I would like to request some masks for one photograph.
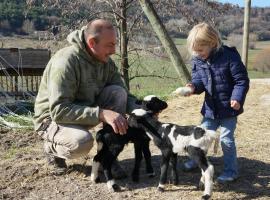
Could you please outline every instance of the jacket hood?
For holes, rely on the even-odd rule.
[[[95,62],[97,62],[97,60],[91,56],[88,52],[86,48],[86,45],[84,37],[84,31],[86,27],[85,25],[81,30],[76,30],[72,32],[67,36],[67,40],[76,50],[79,54],[88,60]]]

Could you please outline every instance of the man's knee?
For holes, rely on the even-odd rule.
[[[123,88],[119,86],[115,85],[111,85],[106,87],[105,87],[101,93],[98,99],[98,105],[103,108],[113,110],[120,113],[124,113],[126,112],[127,98],[127,91]]]
[[[70,142],[70,156],[71,158],[83,156],[87,155],[92,148],[94,143],[94,140],[91,134],[87,131],[81,131],[77,132],[76,136],[74,136]]]
[[[57,125],[59,127],[58,130],[54,135],[52,140],[46,140],[44,145],[45,151],[46,152],[65,159],[70,158],[74,158],[82,156],[87,155],[93,146],[94,140],[91,134],[87,129],[80,126],[74,125],[69,125],[65,126]]]
[[[104,91],[104,93],[108,96],[122,99],[126,99],[127,98],[127,94],[126,90],[122,87],[117,85],[108,85],[110,86],[106,86],[103,91]]]

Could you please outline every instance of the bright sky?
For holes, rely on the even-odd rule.
[[[251,0],[251,6],[254,7],[270,7],[270,0]],[[241,7],[244,7],[245,3],[245,0],[218,0],[219,2],[226,3],[237,4]]]

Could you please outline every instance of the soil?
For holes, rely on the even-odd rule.
[[[148,178],[145,174],[144,163],[141,170],[140,182],[136,184],[131,181],[130,177],[117,181],[122,188],[122,192],[116,193],[108,191],[103,176],[101,183],[95,184],[90,181],[91,164],[91,160],[96,151],[95,146],[91,151],[88,157],[76,160],[68,160],[68,173],[61,176],[50,175],[42,149],[42,142],[34,131],[20,130],[8,130],[0,129],[0,199],[87,199],[104,200],[135,199],[142,200],[147,199],[151,200],[200,199],[202,192],[196,189],[200,176],[200,171],[191,172],[187,173],[182,171],[183,162],[187,159],[186,155],[180,155],[178,161],[179,183],[176,187],[168,183],[165,192],[162,193],[157,191],[160,157],[160,151],[151,143],[150,147],[152,154],[153,165],[157,175],[153,178]],[[244,200],[253,199],[263,200],[270,199],[270,111],[270,82],[267,78],[266,80],[252,80],[250,90],[247,96],[245,107],[245,112],[239,116],[237,129],[235,134],[239,161],[240,173],[240,177],[234,182],[230,184],[222,186],[215,185],[212,198],[228,200],[240,199]],[[167,122],[176,123],[180,125],[199,124],[201,119],[200,110],[203,99],[203,95],[198,96],[184,97],[172,97],[168,99],[169,108],[160,114],[160,120]],[[119,156],[119,162],[129,175],[132,171],[134,160],[134,149],[132,144],[128,144]],[[222,170],[222,153],[220,147],[216,155],[211,148],[209,152],[209,158],[215,167],[215,179]],[[92,130],[93,134],[99,129]]]

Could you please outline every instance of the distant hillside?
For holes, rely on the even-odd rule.
[[[111,8],[103,2],[92,0],[64,0],[60,1],[46,0],[1,0],[0,5],[0,34],[7,35],[14,34],[30,34],[35,31],[52,30],[56,26],[73,28],[78,26],[86,20],[92,19],[99,16],[114,18],[108,15]],[[187,0],[178,0],[164,1],[161,6],[158,0],[153,0],[156,9],[171,35],[175,37],[186,37],[188,32],[193,25],[202,21],[206,21],[215,25],[219,29],[224,39],[233,34],[242,34],[243,18],[244,9],[230,4],[222,4],[215,1]],[[252,8],[251,13],[251,22],[250,31],[257,40],[270,40],[270,8]],[[137,15],[140,8],[137,1],[134,0],[128,10],[130,16]],[[140,25],[139,31],[144,33],[144,30],[149,30],[147,22]]]

